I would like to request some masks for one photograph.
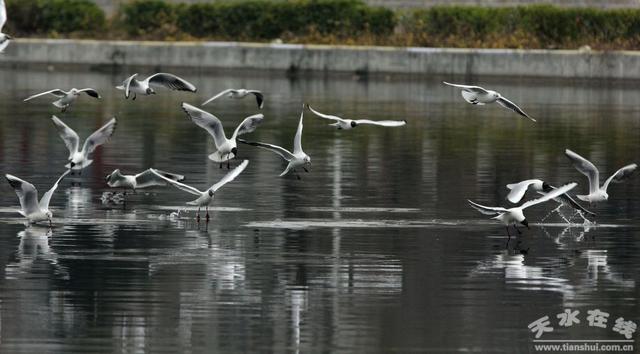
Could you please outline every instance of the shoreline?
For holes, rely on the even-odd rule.
[[[0,57],[0,68],[28,68],[45,67],[56,69],[67,67],[80,67],[95,71],[116,70],[133,67],[152,68],[159,71],[171,68],[187,69],[204,72],[226,70],[279,72],[293,77],[299,74],[352,75],[359,77],[382,76],[392,77],[461,76],[471,79],[476,76],[487,76],[517,78],[558,78],[582,80],[640,80],[640,51],[613,51],[484,49],[394,47],[254,43],[244,42],[170,42],[51,39],[19,39],[12,42]]]

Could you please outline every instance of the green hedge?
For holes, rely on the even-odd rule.
[[[318,33],[324,35],[355,36],[367,33],[383,35],[392,33],[396,25],[395,14],[389,9],[370,7],[359,0],[302,0],[279,2],[252,0],[237,2],[226,2],[204,3],[189,5],[173,5],[160,0],[138,0],[124,5],[120,8],[120,20],[129,34],[134,35],[150,33],[168,25],[197,38],[211,37],[237,39],[270,39],[277,38],[285,34],[304,35],[311,33]]]
[[[603,10],[588,8],[564,8],[547,5],[533,5],[520,7],[502,8],[489,8],[465,6],[443,6],[414,11],[407,19],[408,30],[415,34],[422,34],[424,38],[437,41],[438,38],[454,38],[460,40],[463,45],[465,39],[469,42],[506,38],[518,34],[523,38],[539,43],[544,46],[561,46],[578,42],[601,42],[625,40],[637,41],[640,34],[640,9]]]
[[[93,2],[89,0],[6,0],[7,12],[8,13],[7,32],[15,34],[41,34],[60,33],[83,32],[96,32],[104,30],[106,21],[104,12]]]

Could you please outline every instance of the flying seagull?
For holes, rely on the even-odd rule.
[[[576,169],[587,177],[589,181],[589,195],[576,195],[580,200],[592,203],[606,201],[609,196],[607,192],[608,187],[611,182],[619,183],[630,177],[634,173],[637,168],[637,164],[630,164],[621,168],[606,180],[604,184],[600,187],[599,171],[591,162],[574,152],[566,148],[565,153]]]
[[[196,92],[197,88],[192,84],[181,78],[172,74],[166,73],[157,73],[148,77],[143,80],[136,79],[137,73],[136,73],[125,80],[120,86],[116,86],[116,89],[125,91],[125,98],[128,99],[133,92],[133,100],[137,99],[137,94],[144,95],[149,95],[156,94],[155,90],[151,87],[153,85],[165,87],[172,90]]]
[[[226,184],[234,180],[247,166],[249,161],[245,159],[242,163],[229,172],[218,182],[205,191],[201,191],[195,188],[174,180],[167,177],[159,171],[151,169],[158,177],[173,185],[177,188],[197,196],[199,197],[195,200],[185,204],[190,205],[198,206],[197,221],[200,221],[200,211],[201,207],[206,207],[206,220],[209,221],[208,205],[210,205],[214,198],[216,191]]]
[[[449,82],[442,82],[445,84],[454,87],[462,89],[461,94],[464,99],[469,103],[476,105],[483,105],[496,102],[502,106],[515,112],[524,117],[528,118],[534,122],[536,122],[536,120],[528,115],[514,103],[509,100],[496,91],[488,90],[478,86],[472,86],[448,83]]]
[[[253,94],[256,98],[257,104],[259,109],[263,109],[264,98],[263,94],[259,90],[236,89],[228,89],[223,91],[212,97],[203,103],[202,106],[204,106],[209,103],[225,95],[229,98],[240,99],[244,98],[250,94]]]
[[[85,141],[81,151],[80,148],[80,139],[76,132],[70,128],[56,116],[52,116],[52,121],[58,130],[59,134],[69,151],[69,163],[65,167],[71,170],[81,170],[90,165],[94,161],[89,159],[90,154],[99,146],[107,142],[114,132],[117,124],[116,118],[113,118],[107,123],[88,137]]]
[[[9,44],[10,40],[12,40],[12,37],[6,34],[1,32],[7,20],[7,16],[6,5],[4,0],[0,0],[0,52],[1,54],[4,50]]]
[[[55,89],[48,91],[36,94],[24,99],[24,103],[38,97],[49,95],[55,96],[59,99],[51,103],[58,108],[60,108],[63,113],[77,100],[81,93],[85,93],[89,96],[98,99],[102,98],[95,89],[89,88],[80,89],[72,88],[68,92],[60,89]]]
[[[481,213],[487,215],[495,216],[491,219],[495,219],[503,223],[506,227],[507,233],[510,239],[509,226],[513,225],[519,234],[521,232],[517,227],[517,222],[529,228],[528,223],[523,213],[524,209],[547,201],[556,198],[574,188],[578,184],[574,182],[558,188],[544,195],[537,199],[531,200],[526,202],[520,206],[507,209],[502,207],[490,207],[481,205],[469,200],[470,205]]]
[[[530,189],[544,195],[556,189],[556,188],[539,179],[531,179],[516,183],[508,184],[507,187],[510,191],[507,198],[510,202],[516,204],[520,202],[528,190]],[[563,204],[569,206],[578,211],[591,216],[596,216],[596,214],[586,209],[578,203],[571,197],[565,193],[554,199],[556,201],[560,203],[560,208]]]
[[[305,104],[305,107],[318,116],[322,118],[328,119],[334,121],[334,123],[330,124],[340,130],[342,129],[346,130],[354,128],[359,125],[367,124],[388,127],[398,127],[406,125],[406,120],[399,121],[391,120],[387,120],[375,121],[364,119],[359,120],[345,119],[337,116],[324,114],[319,112],[315,110],[309,105]]]
[[[274,152],[283,158],[288,164],[285,170],[279,176],[283,176],[292,171],[295,173],[297,178],[300,179],[300,176],[296,173],[295,168],[302,167],[308,173],[306,166],[311,164],[311,158],[303,151],[302,146],[303,117],[304,109],[301,114],[294,140],[294,146],[293,153],[279,146],[260,142],[250,142],[240,139],[238,140],[242,143],[262,148]]]
[[[138,189],[142,189],[157,186],[166,186],[167,182],[163,179],[158,177],[156,173],[163,175],[167,178],[179,182],[185,180],[184,176],[163,171],[155,169],[155,173],[152,169],[148,169],[136,175],[123,175],[119,169],[113,170],[113,172],[106,176],[106,181],[110,188],[121,188],[125,189],[125,195],[126,193],[126,189],[130,189],[134,192]]]
[[[206,130],[213,138],[217,151],[209,155],[209,159],[219,163],[222,169],[222,162],[227,162],[227,168],[230,168],[230,160],[234,158],[237,154],[237,144],[236,140],[238,136],[249,133],[254,131],[264,118],[263,114],[258,114],[250,116],[244,119],[240,125],[238,125],[230,139],[226,139],[223,126],[219,119],[213,115],[189,104],[183,102],[182,108],[190,119],[197,125]]]
[[[35,223],[48,220],[50,226],[52,223],[52,214],[49,208],[50,201],[53,194],[61,181],[70,171],[68,170],[61,175],[51,189],[46,192],[39,201],[37,200],[38,192],[33,185],[19,178],[9,174],[4,175],[7,180],[16,193],[20,202],[21,208],[18,212],[26,218],[31,223]]]

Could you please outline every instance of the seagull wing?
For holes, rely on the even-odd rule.
[[[83,92],[90,96],[95,98],[100,99],[101,97],[97,91],[97,90],[90,88],[85,88],[78,91],[79,92]]]
[[[532,179],[528,180],[513,184],[508,184],[507,187],[510,191],[507,198],[511,203],[519,203],[522,199],[531,185],[535,183],[542,183],[542,181],[538,179]]]
[[[588,177],[589,183],[589,188],[590,194],[595,192],[599,190],[599,172],[597,168],[589,161],[576,153],[566,148],[565,154],[571,161],[574,166],[579,172]]]
[[[70,172],[70,170],[66,170],[58,179],[52,187],[52,188],[45,193],[42,197],[40,201],[39,206],[42,210],[48,210],[50,201],[53,194],[56,190],[57,189],[59,184]]]
[[[345,121],[347,120],[342,118],[337,116],[324,114],[319,112],[315,110],[310,106],[309,105],[305,105],[309,110],[319,117],[326,119],[342,122],[347,122]]]
[[[67,95],[67,92],[64,91],[60,89],[54,89],[52,90],[36,94],[29,97],[22,101],[26,102],[35,98],[51,94],[59,98],[61,98]]]
[[[175,75],[167,73],[158,73],[151,76],[146,79],[149,84],[151,84],[163,86],[172,90],[183,91],[196,92],[197,88],[189,82]]]
[[[263,94],[259,91],[255,90],[249,90],[248,92],[252,94],[256,97],[256,101],[259,109],[261,109],[263,108],[264,98]]]
[[[209,103],[231,92],[236,91],[233,89],[227,89],[217,94],[200,105],[203,106],[204,106]]]
[[[560,199],[563,204],[569,205],[575,209],[580,211],[591,216],[596,216],[596,214],[586,209],[572,198],[572,197],[565,193],[559,196],[558,199]],[[547,184],[543,186],[543,190],[538,193],[545,195],[543,194],[548,193],[556,189],[556,188]]]
[[[360,125],[361,124],[367,124],[380,126],[389,127],[398,127],[406,125],[406,121],[404,120],[400,121],[386,120],[375,121],[363,119],[361,120],[355,120],[356,124]]]
[[[536,120],[528,115],[520,108],[515,104],[504,97],[499,97],[496,102],[501,105],[501,106],[509,109],[517,113],[522,116],[527,118],[534,122],[536,122]]]
[[[301,113],[299,122],[296,133],[294,139],[294,148],[293,153],[296,155],[302,153],[303,153],[302,144],[302,140],[303,124],[304,108]]]
[[[60,136],[64,142],[69,151],[69,159],[73,158],[73,154],[77,152],[79,148],[79,137],[75,131],[70,128],[63,122],[59,118],[55,116],[52,116],[52,120],[58,131]]]
[[[107,142],[113,134],[117,125],[116,118],[113,118],[103,126],[88,137],[85,141],[82,151],[85,157],[92,153],[97,147]]]
[[[182,106],[183,109],[190,119],[197,125],[206,130],[213,138],[217,149],[227,140],[223,130],[223,126],[221,122],[218,118],[213,115],[187,103],[183,103]]]
[[[521,209],[525,209],[532,206],[545,202],[549,200],[554,199],[574,188],[578,184],[574,182],[558,188],[546,194],[539,198],[532,200],[526,202],[520,206]]]
[[[611,182],[619,183],[630,177],[634,173],[637,168],[637,164],[631,164],[621,168],[614,174],[607,179],[604,184],[602,188],[605,192]]]
[[[495,215],[507,212],[507,209],[506,209],[502,207],[491,207],[485,206],[475,203],[470,200],[468,200],[468,202],[473,208],[477,210],[481,213],[485,215]]]
[[[287,161],[290,161],[294,156],[292,153],[285,149],[279,146],[260,142],[252,142],[246,141],[242,139],[238,139],[238,141],[245,144],[262,148],[273,152],[277,154]]]
[[[229,172],[219,181],[210,188],[211,191],[215,193],[216,191],[226,184],[234,180],[240,173],[244,171],[247,166],[249,162],[248,160],[244,160],[242,163],[235,168]]]
[[[242,123],[236,128],[232,137],[231,140],[237,139],[237,136],[253,132],[257,127],[257,126],[261,124],[264,118],[264,114],[257,114],[248,117],[244,119]]]
[[[153,186],[163,186],[167,185],[166,181],[158,176],[159,174],[169,179],[180,182],[184,180],[184,176],[163,171],[155,169],[153,172],[152,169],[148,169],[140,174],[135,175],[136,184],[136,188],[145,188]]]
[[[5,176],[7,180],[16,193],[19,199],[23,215],[26,216],[35,212],[39,211],[39,205],[37,199],[37,191],[33,185],[19,178],[9,174],[6,174]]]
[[[485,94],[489,92],[485,89],[481,87],[477,86],[464,85],[445,82],[443,81],[444,84],[450,86],[459,88],[473,92],[481,94]]]
[[[7,16],[6,5],[4,0],[0,0],[0,31],[1,31],[5,24],[7,20]]]
[[[200,196],[204,193],[195,188],[179,182],[167,177],[160,172],[153,169],[150,169],[154,174],[168,183],[172,184],[174,186],[179,189],[197,196]]]
[[[127,98],[127,100],[130,96],[130,88],[135,78],[135,77],[139,74],[135,73],[124,81],[122,85],[123,89],[124,87],[125,94],[125,98]]]

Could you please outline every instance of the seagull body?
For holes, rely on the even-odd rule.
[[[30,223],[34,223],[42,221],[47,221],[51,224],[52,213],[49,209],[49,204],[52,196],[61,181],[69,172],[68,170],[61,175],[51,189],[43,195],[39,202],[37,201],[38,192],[33,185],[19,178],[6,173],[5,177],[18,196],[21,207],[19,213],[25,217]]]
[[[484,206],[473,202],[469,200],[470,205],[481,213],[487,215],[493,215],[493,219],[500,221],[507,229],[507,233],[510,237],[508,226],[513,225],[519,233],[517,226],[518,222],[528,228],[528,222],[525,217],[523,211],[527,208],[547,201],[556,198],[574,188],[578,184],[574,183],[569,183],[550,192],[540,197],[540,198],[528,201],[517,207],[509,208]]]
[[[209,221],[208,206],[210,205],[214,198],[216,191],[226,184],[234,180],[247,166],[249,161],[245,159],[242,163],[229,172],[218,182],[205,191],[201,191],[198,189],[187,185],[167,177],[160,171],[152,169],[150,170],[158,177],[179,189],[192,194],[198,197],[198,198],[185,204],[198,206],[198,211],[197,218],[199,221],[200,215],[199,217],[200,208],[203,207],[207,208],[206,220]]]
[[[209,103],[217,99],[226,95],[228,98],[239,99],[244,98],[250,94],[253,94],[256,98],[257,104],[259,109],[263,109],[264,98],[263,94],[259,90],[236,89],[228,89],[223,91],[212,97],[203,103],[202,106],[204,106]]]
[[[155,90],[151,87],[152,85],[163,86],[172,90],[196,92],[197,88],[192,84],[181,78],[172,74],[166,73],[157,73],[148,77],[143,80],[136,79],[138,74],[136,73],[125,80],[122,85],[116,86],[116,89],[125,91],[125,98],[128,99],[133,92],[133,100],[136,100],[138,94],[143,95],[149,95],[156,94]]]
[[[24,103],[35,98],[43,96],[50,95],[57,97],[59,99],[51,103],[56,107],[61,109],[63,113],[77,100],[81,93],[85,93],[89,96],[98,99],[102,98],[95,89],[89,88],[79,89],[73,88],[68,91],[66,91],[59,89],[55,89],[48,91],[36,94],[24,99]]]
[[[318,116],[322,118],[327,119],[334,121],[330,126],[334,126],[339,130],[347,130],[352,129],[359,125],[367,124],[388,127],[398,127],[406,125],[406,120],[399,121],[389,120],[375,121],[364,119],[359,120],[345,119],[337,116],[324,114],[317,111],[312,108],[308,105],[305,105],[305,107]]]
[[[7,20],[7,16],[6,5],[4,0],[0,0],[0,52],[1,54],[4,50],[9,44],[10,40],[12,40],[12,37],[4,33],[2,33],[2,30]]]
[[[508,184],[507,187],[510,191],[507,198],[510,202],[516,204],[520,202],[528,190],[530,189],[541,194],[549,193],[556,189],[556,188],[539,179],[532,179],[512,184]],[[562,205],[566,205],[591,216],[595,216],[596,214],[588,210],[583,207],[567,194],[565,193],[554,199]]]
[[[496,91],[488,90],[478,86],[472,86],[448,83],[449,82],[442,82],[446,85],[462,89],[461,94],[464,99],[469,103],[476,105],[483,105],[493,103],[499,103],[502,107],[507,108],[535,122],[537,121],[527,114],[519,107]]]
[[[288,151],[288,150],[276,145],[259,142],[250,142],[239,139],[240,142],[250,145],[255,146],[274,152],[283,158],[288,164],[286,168],[279,176],[283,176],[291,171],[295,172],[296,167],[302,167],[307,172],[306,166],[311,164],[311,158],[303,151],[302,146],[303,117],[304,111],[301,114],[296,134],[294,138],[294,148],[293,152]],[[296,174],[297,178],[300,179],[299,175]]]
[[[633,164],[627,165],[621,168],[608,178],[602,186],[599,185],[600,182],[598,169],[589,161],[576,153],[566,148],[565,153],[576,169],[587,177],[589,181],[589,195],[576,195],[580,200],[592,203],[606,201],[609,196],[607,192],[608,187],[611,182],[619,183],[630,177],[634,173],[637,168],[637,164]]]
[[[80,147],[80,139],[76,132],[70,128],[56,116],[52,116],[52,121],[58,130],[59,134],[69,151],[69,163],[65,167],[71,170],[81,170],[90,165],[94,161],[89,159],[90,154],[99,146],[107,142],[114,132],[117,124],[116,119],[112,118],[109,122],[96,131],[86,139],[81,150]]]
[[[106,176],[106,180],[109,187],[118,188],[130,189],[134,191],[137,189],[142,189],[157,186],[165,186],[169,184],[163,179],[158,177],[157,173],[162,175],[169,179],[180,182],[184,180],[184,176],[163,171],[155,169],[148,169],[141,173],[134,175],[123,175],[120,170],[116,169],[110,174]]]
[[[218,118],[211,114],[189,104],[183,102],[182,108],[190,119],[197,125],[206,130],[213,137],[216,148],[216,152],[209,155],[209,159],[219,163],[227,162],[229,168],[229,161],[237,155],[237,137],[254,131],[264,118],[262,114],[253,115],[246,118],[238,125],[230,139],[226,138],[223,125]]]

